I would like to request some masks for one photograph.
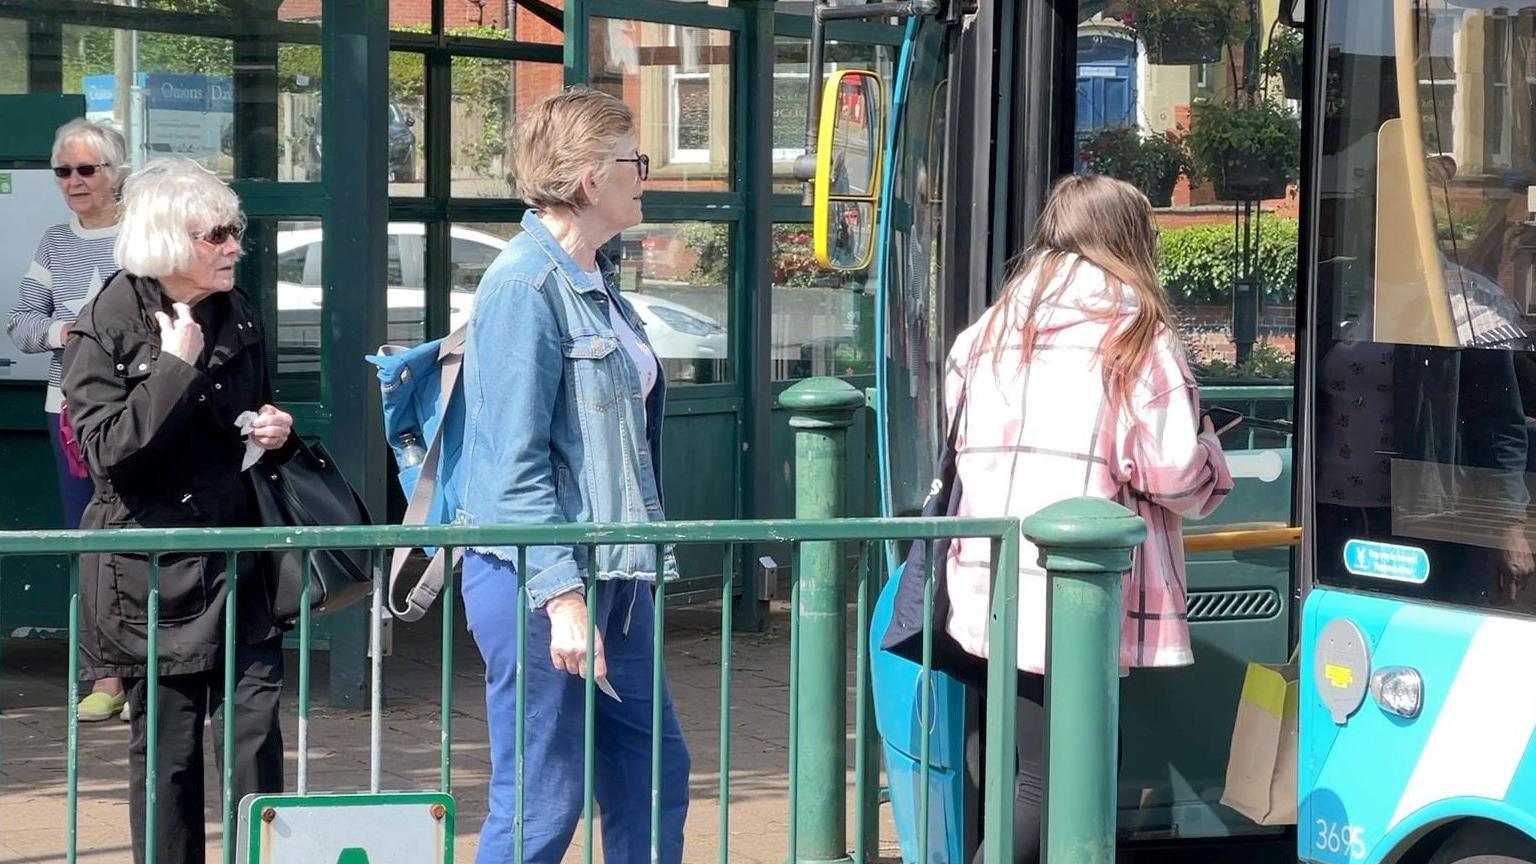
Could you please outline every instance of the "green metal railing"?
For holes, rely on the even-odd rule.
[[[594,559],[597,546],[653,545],[660,561],[672,545],[723,545],[721,604],[719,820],[721,863],[729,862],[732,638],[738,547],[768,543],[793,543],[796,561],[791,595],[787,842],[790,862],[868,862],[876,851],[879,760],[874,741],[869,626],[890,544],[973,537],[990,541],[991,592],[987,654],[1005,661],[987,664],[982,846],[987,864],[1003,864],[1012,858],[1018,601],[1021,525],[1013,518],[845,519],[847,432],[864,396],[842,381],[813,378],[787,390],[782,398],[797,434],[795,521],[662,522],[624,525],[414,526],[0,532],[0,557],[68,555],[70,578],[66,862],[77,861],[80,555],[135,552],[148,555],[148,656],[159,656],[159,557],[171,553],[225,553],[226,559],[222,807],[224,863],[234,862],[233,733],[238,556],[301,550],[304,591],[298,625],[298,793],[308,793],[310,657],[313,633],[307,579],[313,553],[330,549],[370,550],[374,562],[369,792],[379,793],[382,761],[382,617],[385,553],[397,547],[460,549],[471,547],[516,547],[519,595],[525,597],[528,547],[583,546]],[[1141,519],[1113,502],[1085,497],[1053,504],[1023,522],[1022,533],[1039,548],[1049,581],[1047,687],[1048,736],[1044,847],[1049,864],[1111,864],[1115,850],[1115,752],[1118,724],[1120,580],[1146,531]],[[452,793],[455,589],[450,571],[441,589],[440,791]],[[650,849],[653,862],[660,854],[662,688],[664,683],[666,584],[655,585]],[[847,849],[846,712],[846,620],[850,577],[856,600],[854,833],[851,859]],[[583,860],[593,861],[596,691],[593,653],[588,653],[585,679]],[[518,863],[523,862],[526,678],[517,676],[515,848]],[[157,735],[147,734],[145,861],[154,864]],[[932,681],[935,583],[930,555],[924,576],[924,635],[920,681]],[[921,698],[919,778],[930,776],[932,699]],[[926,779],[918,788],[918,846],[926,860],[930,846],[930,787]],[[158,666],[147,667],[147,729],[158,728]],[[518,604],[518,657],[526,657],[528,605]],[[851,578],[843,546],[859,546]],[[594,642],[595,616],[588,615],[588,645]],[[586,596],[595,597],[597,580],[589,576]]]
[[[619,525],[397,526],[0,532],[0,564],[14,556],[68,555],[71,575],[69,654],[66,862],[77,860],[78,755],[77,716],[81,554],[138,553],[150,556],[148,652],[159,652],[159,556],[189,553],[224,553],[230,588],[225,598],[226,646],[236,638],[238,557],[265,552],[302,550],[306,575],[312,552],[329,549],[373,550],[376,613],[381,604],[386,552],[396,547],[519,547],[519,580],[524,579],[527,547],[653,544],[661,555],[669,544],[725,545],[725,576],[722,588],[720,827],[722,839],[729,837],[731,614],[737,545],[792,542],[802,562],[807,544],[858,544],[855,610],[859,623],[858,668],[868,667],[868,625],[882,544],[937,538],[976,537],[992,541],[994,568],[1006,573],[1017,568],[1020,532],[1014,519],[844,519],[836,520],[676,522]],[[455,590],[450,575],[440,595],[442,636],[441,791],[452,792],[451,682],[454,668]],[[305,596],[298,626],[298,793],[308,792],[310,650],[313,628]],[[225,650],[223,860],[228,864],[235,859],[235,802],[231,801],[234,696],[233,651]],[[987,782],[984,823],[1002,830],[987,832],[988,862],[1007,862],[1011,845],[1012,783]],[[1012,656],[1017,615],[1017,580],[994,579],[993,609],[992,650],[995,656]],[[584,763],[586,798],[584,829],[586,861],[592,861],[595,685],[590,654],[586,684]],[[815,838],[797,836],[801,790],[799,726],[808,709],[790,711],[790,860],[796,860],[799,844]],[[792,587],[790,700],[798,699],[802,664],[818,658],[804,650],[804,578]],[[381,651],[373,650],[370,792],[380,791]],[[159,743],[152,733],[146,741],[146,862],[154,864],[156,759]],[[989,740],[1013,751],[1012,698],[994,698],[987,720]],[[652,727],[652,851],[659,852],[660,718],[659,698]],[[659,695],[664,673],[665,584],[656,586],[654,694]],[[867,824],[868,788],[878,784],[877,766],[861,760],[858,765],[855,825]],[[147,729],[157,729],[159,668],[151,663],[147,671]],[[866,671],[859,672],[856,728],[872,735]],[[993,679],[990,692],[1012,696],[1012,675]],[[855,856],[863,862],[870,853],[862,830],[855,833]],[[526,652],[526,604],[519,612],[519,653]],[[818,659],[841,672],[846,660],[842,655]],[[522,797],[517,804],[518,847],[521,851]],[[525,732],[521,710],[516,723],[520,751]],[[729,843],[721,842],[720,861],[729,861]],[[836,746],[841,755],[847,730],[839,730]],[[374,615],[374,645],[378,644],[379,615]]]

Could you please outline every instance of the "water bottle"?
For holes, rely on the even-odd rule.
[[[419,439],[415,433],[407,432],[401,434],[400,468],[405,469],[419,466],[425,461],[426,451],[421,445]]]

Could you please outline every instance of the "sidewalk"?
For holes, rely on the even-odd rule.
[[[0,651],[0,864],[54,864],[65,861],[66,651],[62,642],[7,640]],[[736,634],[733,645],[729,862],[783,864],[788,852],[787,768],[789,643],[786,604],[775,604],[771,627],[762,634]],[[686,862],[722,861],[719,832],[720,617],[718,604],[668,610],[667,665],[674,697],[692,757],[692,802],[687,822]],[[386,660],[382,787],[387,790],[436,789],[439,779],[440,624],[435,612],[422,624],[395,627],[394,655]],[[79,861],[100,864],[128,863],[127,724],[112,721],[80,725]],[[456,636],[453,690],[453,787],[458,809],[456,861],[473,862],[490,769],[480,658],[462,623]],[[312,673],[309,780],[311,792],[366,790],[369,778],[369,714],[324,708],[327,654],[316,651]],[[287,782],[292,791],[297,773],[297,655],[289,652],[283,729],[288,750]],[[209,736],[207,740],[209,862],[218,861],[221,827],[214,803],[217,786]],[[897,862],[896,838],[888,806],[882,808],[882,861]],[[853,765],[851,658],[848,767]],[[582,861],[580,827],[568,862]],[[853,785],[849,771],[850,825]]]

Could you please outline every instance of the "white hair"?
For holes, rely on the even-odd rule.
[[[123,209],[115,250],[118,263],[132,274],[153,278],[163,278],[188,268],[194,262],[196,234],[224,224],[245,224],[239,200],[233,191],[213,173],[197,163],[181,156],[155,159],[130,176],[124,186]]]
[[[106,171],[114,187],[120,186],[126,174],[127,151],[124,138],[118,130],[107,123],[76,118],[60,126],[56,132],[51,155],[51,164],[56,167],[62,163],[62,152],[72,144],[82,144],[91,148],[98,154],[98,159],[107,165]]]

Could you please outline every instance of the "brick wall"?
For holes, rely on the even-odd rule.
[[[508,0],[484,0],[483,7],[474,0],[445,0],[444,21],[446,27],[453,28],[483,25],[506,28]],[[425,26],[431,23],[432,0],[389,0],[390,26]],[[279,10],[280,20],[319,20],[324,0],[284,0]],[[525,41],[560,42],[560,34],[530,14],[519,10],[518,26]],[[532,31],[536,25],[553,31],[553,40],[546,34],[540,36]],[[552,6],[563,7],[562,0],[554,0]]]
[[[322,14],[323,0],[284,0],[278,11],[278,19],[285,21],[318,20]]]
[[[389,0],[389,17],[391,26],[430,25],[431,21],[431,0]],[[445,9],[445,24],[447,18]]]
[[[1230,305],[1175,306],[1175,316],[1181,329],[1193,329],[1230,328],[1232,312]],[[1295,312],[1293,306],[1267,306],[1262,309],[1260,320],[1260,330],[1266,332],[1292,332],[1295,328]]]
[[[515,12],[516,32],[518,41],[545,43],[543,44],[563,44],[563,35],[561,31],[542,20],[525,8],[518,6]],[[550,5],[563,9],[563,0],[550,0]]]

